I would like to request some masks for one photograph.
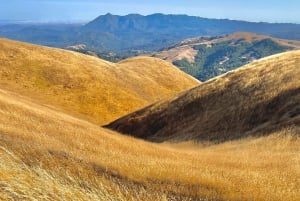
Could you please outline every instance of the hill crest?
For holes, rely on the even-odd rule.
[[[1,63],[0,74],[0,85],[5,89],[19,93],[24,95],[28,95],[42,103],[56,106],[74,115],[78,115],[100,124],[110,121],[160,99],[166,98],[179,92],[197,85],[200,82],[182,72],[172,65],[164,61],[157,59],[149,58],[144,61],[140,57],[138,62],[134,59],[129,59],[121,64],[108,62],[97,58],[69,51],[23,43],[0,38],[0,59]]]
[[[259,60],[226,74],[210,80],[180,95],[166,101],[162,101],[119,119],[105,126],[120,132],[153,141],[182,141],[186,140],[215,141],[219,142],[246,137],[266,132],[266,135],[271,129],[276,129],[295,124],[299,126],[300,122],[299,110],[300,106],[300,85],[299,76],[300,51],[290,51],[292,52],[283,53]]]
[[[181,42],[162,51],[154,53],[151,55],[171,62],[185,72],[195,77],[200,80],[204,81],[234,69],[258,59],[275,54],[287,51],[300,49],[300,41],[286,40],[258,34],[246,32],[238,32],[233,34],[216,37],[198,37],[186,39]]]

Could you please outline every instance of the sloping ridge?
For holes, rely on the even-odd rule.
[[[179,92],[195,86],[200,82],[182,72],[172,65],[159,59],[144,57],[129,59],[123,62],[115,64],[89,56],[64,50],[39,46],[0,38],[0,86],[5,89],[30,97],[41,103],[51,105],[59,108],[73,115],[79,116],[98,124],[102,124],[107,123],[119,117],[134,111],[160,99],[169,97]]]
[[[290,125],[300,125],[300,51],[293,51],[285,53],[278,54],[254,62],[234,71],[228,73],[224,75],[210,80],[201,85],[167,101],[162,101],[119,119],[105,126],[120,132],[153,141],[159,142],[169,140],[173,141],[192,140],[226,141],[227,140],[237,139],[248,136],[254,136],[277,128],[281,128]]]
[[[113,132],[86,121],[35,103],[27,97],[4,90],[0,87],[0,186],[0,200],[75,200],[128,200],[133,201],[150,200],[265,200],[266,196],[270,200],[286,200],[296,201],[299,196],[299,155],[300,139],[294,136],[300,129],[289,128],[264,138],[232,142],[203,148],[188,142],[185,148],[175,144],[170,147],[159,144],[150,143]]]
[[[185,59],[191,63],[195,63],[195,58],[199,50],[194,49],[195,46],[204,45],[210,46],[224,42],[231,42],[234,46],[241,42],[253,43],[259,41],[266,39],[270,39],[277,44],[288,48],[291,50],[300,50],[300,41],[292,40],[281,39],[265,35],[247,32],[235,32],[235,33],[216,38],[214,37],[199,37],[189,38],[184,40],[170,48],[153,54],[154,57],[163,59],[170,62],[174,62],[180,60]]]

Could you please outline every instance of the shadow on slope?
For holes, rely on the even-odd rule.
[[[105,126],[114,130],[137,137],[152,141],[160,142],[168,140],[173,141],[193,140],[221,142],[251,136],[266,134],[272,130],[295,124],[299,125],[300,121],[300,83],[299,78],[300,70],[299,66],[300,60],[300,51],[295,51],[270,57],[252,63],[243,68],[230,72],[225,75],[209,81],[171,100],[155,104],[117,120]]]
[[[25,97],[0,89],[0,200],[121,200],[230,200],[234,201],[241,200],[297,200],[300,194],[299,168],[300,157],[299,152],[300,143],[298,127],[291,127],[277,132],[270,136],[254,139],[250,138],[207,147],[203,147],[193,144],[188,149],[180,148],[175,143],[167,146],[147,142],[119,134],[82,120],[33,102]]]

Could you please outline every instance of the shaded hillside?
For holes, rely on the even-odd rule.
[[[167,62],[155,58],[142,57],[130,59],[118,64],[112,63],[89,56],[69,51],[33,45],[4,39],[0,39],[0,85],[2,87],[24,95],[29,95],[41,103],[57,106],[72,114],[80,115],[94,122],[101,124],[112,120],[156,101],[160,99],[165,98],[192,87],[200,83],[190,76],[185,74]]]
[[[163,51],[155,53],[152,56],[160,58],[171,62],[187,73],[203,81],[207,80],[214,77],[222,74],[258,59],[274,54],[296,49],[300,49],[300,42],[296,41],[279,39],[264,35],[260,35],[252,33],[242,32],[232,34],[220,37],[200,37],[187,39]]]
[[[284,127],[290,125],[300,125],[300,51],[292,51],[285,53],[279,54],[256,61],[237,70],[228,73],[223,76],[212,79],[197,87],[167,101],[160,102],[128,115],[113,122],[106,126],[120,132],[148,140],[161,142],[166,140],[177,141],[188,140],[211,141],[215,141],[219,142],[252,136],[259,135],[264,132]]]
[[[205,200],[235,201],[244,200],[285,200],[296,201],[300,194],[299,167],[300,138],[295,136],[300,129],[290,128],[279,131],[266,138],[250,139],[202,148],[192,143],[184,145],[159,145],[146,142],[118,134],[77,118],[65,114],[58,110],[34,103],[29,98],[4,90],[0,89],[0,200],[43,200],[47,201],[62,200],[80,201],[85,200],[124,200],[133,201],[148,200],[185,201],[192,200],[198,201]]]
[[[154,14],[145,16],[137,14],[130,14],[125,16],[121,16],[110,14],[106,14],[98,17],[85,25],[65,25],[65,30],[59,25],[44,24],[42,25],[30,24],[26,26],[22,25],[18,25],[0,26],[0,36],[35,43],[60,47],[66,47],[72,45],[85,44],[88,50],[98,51],[96,52],[109,51],[116,52],[126,55],[133,50],[154,51],[164,48],[179,42],[184,39],[192,37],[203,36],[218,36],[226,34],[230,34],[239,31],[251,32],[270,35],[274,37],[289,39],[300,40],[300,25],[288,23],[258,23],[224,19],[210,19],[199,17],[183,15],[174,15]]]

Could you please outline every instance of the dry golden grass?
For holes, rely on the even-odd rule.
[[[232,200],[281,201],[285,200],[298,201],[300,196],[300,128],[296,125],[275,130],[264,137],[250,137],[217,145],[210,142],[196,144],[192,142],[155,144],[121,135],[84,120],[88,119],[98,123],[114,116],[101,107],[125,109],[120,104],[131,108],[136,105],[135,93],[139,94],[139,98],[146,102],[158,92],[155,88],[148,88],[147,85],[161,84],[166,91],[162,94],[171,94],[175,91],[171,82],[178,83],[181,79],[181,74],[176,71],[170,81],[168,67],[161,68],[158,75],[154,67],[162,62],[159,60],[142,57],[127,60],[114,64],[78,54],[65,51],[4,40],[0,40],[0,56],[1,60],[0,79],[0,200]],[[274,84],[278,90],[286,91],[297,88],[299,81],[295,77],[300,69],[289,68],[279,68],[274,72],[264,87]],[[247,70],[251,75],[247,75],[246,70],[238,70],[246,79],[239,85],[249,87],[271,68],[265,68],[272,60],[266,60],[265,65],[258,67],[260,71],[251,70],[251,66]],[[201,93],[213,93],[220,87],[226,88],[235,79],[234,74],[228,74],[222,78],[208,82]],[[97,91],[111,84],[125,88],[110,90],[99,102]],[[287,63],[299,64],[298,52],[293,52]],[[271,99],[279,93],[273,89],[264,96],[266,100]],[[196,82],[187,76],[186,87]],[[137,86],[137,81],[141,79],[141,73],[146,81]],[[121,100],[104,100],[112,96]],[[291,81],[280,86],[282,79]],[[149,66],[149,72],[140,67]],[[279,65],[281,60],[276,57],[274,59]],[[133,76],[128,79],[119,75]],[[100,82],[101,78],[108,82]],[[212,83],[217,84],[213,88]]]
[[[282,128],[291,125],[300,125],[300,81],[299,77],[300,73],[300,51],[293,51],[285,53],[279,54],[259,60],[233,71],[210,80],[196,87],[166,101],[161,101],[152,105],[121,118],[106,126],[123,133],[154,141],[161,141],[170,140],[174,141],[191,140],[203,140],[223,142],[224,141],[242,138],[248,136],[258,136],[268,130]]]
[[[119,64],[112,63],[89,56],[64,50],[33,45],[4,39],[0,39],[0,87],[25,95],[29,95],[40,103],[52,105],[60,108],[74,115],[78,115],[91,121],[100,124],[106,123],[135,110],[145,106],[150,103],[170,96],[199,84],[197,80],[185,74],[167,62],[158,59],[145,57],[129,59]]]
[[[267,137],[245,139],[217,145],[183,144],[153,144],[118,134],[102,128],[83,120],[78,119],[51,108],[34,103],[29,99],[4,90],[0,90],[0,200],[7,200],[257,200],[284,200],[297,201],[300,196],[300,148],[299,127],[292,127],[275,132]]]

